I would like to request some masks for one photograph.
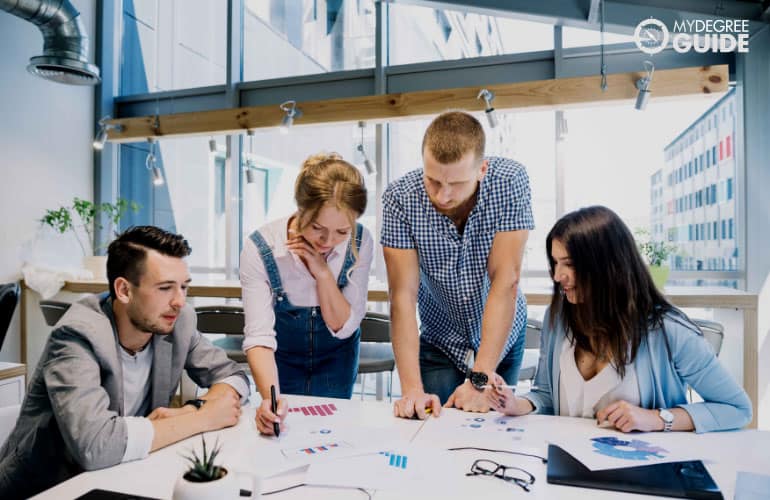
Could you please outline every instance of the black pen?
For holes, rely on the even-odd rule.
[[[277,409],[278,405],[277,403],[275,385],[271,385],[270,392],[271,390],[271,411],[277,415]],[[273,422],[273,428],[275,436],[278,437],[280,436],[280,424],[277,422]]]

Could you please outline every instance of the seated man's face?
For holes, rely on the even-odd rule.
[[[130,320],[136,328],[147,333],[168,334],[172,333],[177,318],[186,301],[187,290],[191,279],[187,265],[183,259],[164,255],[154,250],[148,250],[143,273],[138,286],[130,285],[131,289],[130,297],[127,307],[127,313]]]

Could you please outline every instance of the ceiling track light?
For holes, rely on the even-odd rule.
[[[161,170],[157,165],[157,159],[155,153],[155,146],[156,140],[152,137],[147,139],[150,145],[150,149],[146,158],[145,165],[148,171],[150,171],[152,176],[152,182],[154,186],[162,186],[165,182]]]
[[[108,120],[112,120],[108,114],[98,121],[99,126],[99,130],[93,142],[93,148],[99,151],[103,150],[105,144],[108,138],[108,130],[114,130],[120,133],[125,128],[119,124],[108,123]]]
[[[280,129],[281,133],[287,134],[289,130],[293,125],[295,119],[301,117],[303,114],[301,110],[297,108],[295,100],[289,100],[280,104],[280,109],[286,114],[282,119]]]
[[[246,179],[248,184],[252,184],[257,182],[257,176],[255,170],[256,166],[253,159],[253,144],[255,132],[252,128],[246,131],[249,138],[249,151],[247,155],[244,169],[246,174]]]
[[[637,96],[635,104],[635,109],[640,111],[645,109],[651,93],[650,88],[654,71],[654,65],[651,61],[647,60],[643,62],[647,73],[644,77],[637,79],[635,85],[638,90]]]
[[[376,173],[376,168],[374,164],[370,160],[367,155],[365,151],[364,144],[364,129],[367,124],[363,121],[357,122],[361,132],[361,139],[359,144],[356,149],[361,153],[364,161],[364,165],[366,170],[369,175]]]
[[[490,128],[496,128],[498,124],[498,120],[496,114],[495,109],[492,105],[492,101],[495,99],[495,94],[487,89],[481,89],[476,99],[483,99],[485,103],[485,112]]]

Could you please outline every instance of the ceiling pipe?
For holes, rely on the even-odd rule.
[[[78,11],[68,0],[0,0],[0,9],[36,25],[40,30],[44,39],[43,55],[31,57],[27,70],[37,76],[60,83],[75,85],[96,85],[101,81],[99,67],[88,63],[88,37]]]

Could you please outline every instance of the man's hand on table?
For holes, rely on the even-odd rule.
[[[449,408],[453,407],[468,412],[478,412],[485,413],[489,411],[490,407],[487,393],[492,389],[477,390],[467,378],[464,383],[457,387],[447,401],[447,403],[443,406]]]
[[[394,416],[405,418],[418,418],[421,420],[426,419],[429,413],[425,411],[430,408],[430,413],[437,417],[439,416],[441,409],[440,401],[437,395],[425,393],[422,389],[407,390],[401,398],[394,403]]]

